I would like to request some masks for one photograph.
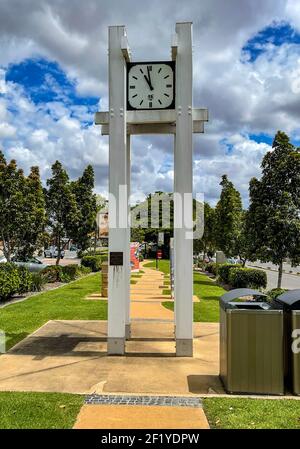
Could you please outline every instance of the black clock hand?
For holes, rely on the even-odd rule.
[[[144,77],[151,91],[153,90],[153,88],[150,81],[149,80],[145,74]]]
[[[150,73],[149,66],[147,66],[147,69],[148,77],[151,87],[150,87],[152,91],[153,89]]]
[[[154,90],[151,83],[150,79],[148,79],[148,78],[145,74],[144,77],[151,91]]]

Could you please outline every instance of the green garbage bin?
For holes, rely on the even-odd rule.
[[[284,371],[283,348],[283,310],[272,310],[269,304],[260,299],[265,296],[257,290],[247,289],[235,289],[223,295],[220,299],[220,376],[227,392],[232,393],[275,394],[284,395]],[[241,297],[251,297],[251,300],[241,301]]]
[[[299,339],[300,327],[300,289],[287,291],[272,301],[272,306],[278,309],[282,309],[284,316],[284,363],[285,383],[287,391],[291,391],[296,395],[300,395],[300,354],[296,339]],[[296,343],[295,347],[292,343]]]

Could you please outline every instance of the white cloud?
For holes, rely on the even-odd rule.
[[[72,176],[78,176],[87,163],[94,164],[97,175],[97,191],[104,193],[107,189],[108,140],[100,135],[100,128],[87,124],[92,120],[90,111],[83,105],[66,106],[63,89],[48,75],[46,88],[50,88],[58,94],[57,101],[37,106],[27,96],[25,91],[15,84],[5,82],[5,68],[10,64],[37,55],[57,61],[75,85],[79,95],[100,95],[99,108],[105,111],[108,107],[107,71],[107,25],[126,23],[130,43],[134,59],[169,59],[170,43],[176,21],[193,19],[194,23],[194,107],[209,107],[210,121],[203,136],[195,136],[194,183],[196,191],[205,191],[207,199],[214,202],[218,198],[220,176],[226,172],[241,191],[246,204],[249,178],[260,175],[260,160],[269,148],[267,144],[258,144],[249,138],[249,134],[268,133],[272,135],[280,128],[295,137],[300,135],[300,98],[294,87],[299,75],[299,45],[285,43],[280,48],[268,43],[263,52],[253,64],[241,52],[244,45],[262,29],[276,21],[287,20],[300,29],[299,0],[227,0],[223,3],[219,0],[191,0],[184,2],[177,0],[153,1],[147,5],[137,0],[112,1],[108,2],[72,0],[72,4],[58,0],[27,0],[2,0],[0,6],[0,92],[5,97],[0,99],[0,140],[9,157],[17,157],[19,164],[27,169],[34,164],[40,165],[43,178],[47,178],[52,163],[58,158],[65,164]],[[155,190],[173,190],[173,172],[172,139],[159,136],[133,138],[132,185],[136,198]],[[225,139],[232,146],[229,154],[223,143]]]
[[[10,138],[14,136],[16,132],[16,129],[11,125],[9,123],[3,122],[4,123],[0,123],[0,140],[1,138],[3,139]]]

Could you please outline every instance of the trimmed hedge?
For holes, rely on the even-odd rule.
[[[60,282],[63,269],[63,267],[59,265],[52,265],[54,266],[49,266],[45,268],[41,271],[41,274],[46,278],[47,282],[51,283]]]
[[[64,282],[69,282],[77,278],[83,274],[87,274],[92,271],[90,268],[82,267],[76,264],[72,264],[64,266],[55,265],[47,267],[41,271],[41,275],[45,278],[47,283]]]
[[[92,272],[96,272],[101,270],[102,256],[97,255],[95,256],[84,256],[81,260],[81,265],[85,267],[91,268]]]
[[[36,292],[42,290],[45,283],[64,282],[69,282],[75,279],[81,275],[85,275],[91,272],[91,268],[79,266],[75,264],[64,266],[50,266],[37,273],[30,273],[26,267],[17,265],[13,263],[0,263],[0,301],[7,300],[17,293],[22,294],[32,291]]]
[[[268,291],[267,293],[268,301],[272,302],[275,299],[279,296],[289,290],[280,288],[275,288],[273,289]]]
[[[229,284],[234,288],[267,288],[267,275],[265,271],[255,269],[247,268],[233,268],[231,267],[229,271]]]
[[[216,276],[218,273],[218,264],[214,262],[210,262],[206,264],[205,265],[205,271],[207,271],[207,272],[212,274]]]
[[[20,266],[16,268],[18,268],[19,280],[19,288],[18,293],[23,294],[28,292],[32,290],[33,283],[32,280],[32,275],[27,268],[23,266]]]
[[[76,279],[80,274],[80,269],[78,265],[76,264],[71,264],[62,267],[62,270],[60,278],[62,282],[63,281],[68,282]]]
[[[9,298],[19,291],[20,285],[20,278],[19,274],[18,267],[12,263],[0,263],[0,300],[3,301]]]
[[[242,268],[242,266],[237,264],[219,264],[218,269],[218,275],[221,281],[225,283],[225,284],[229,284],[230,283],[229,280],[230,270],[233,268]]]

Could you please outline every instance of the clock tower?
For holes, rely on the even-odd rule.
[[[193,133],[204,133],[204,124],[208,119],[207,109],[193,109],[192,90],[193,73],[192,62],[192,22],[177,23],[171,46],[171,60],[164,61],[136,62],[132,60],[124,25],[109,27],[109,110],[96,113],[95,123],[102,126],[102,135],[109,135],[109,258],[108,281],[108,354],[115,355],[125,355],[126,342],[131,332],[130,306],[130,223],[128,218],[130,209],[129,199],[130,191],[130,144],[132,135],[143,134],[174,134],[174,293],[176,356],[193,357],[193,195]]]

